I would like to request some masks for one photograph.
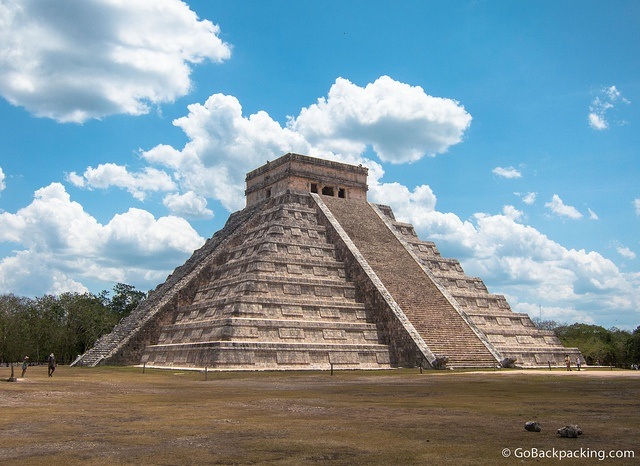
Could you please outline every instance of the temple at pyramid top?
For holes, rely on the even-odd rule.
[[[356,166],[292,153],[288,153],[272,162],[268,162],[264,165],[246,174],[246,205],[250,206],[266,199],[280,195],[288,190],[315,193],[333,197],[364,200],[368,189],[367,184],[368,169],[362,166]]]

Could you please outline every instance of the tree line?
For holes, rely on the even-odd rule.
[[[533,319],[538,328],[553,331],[565,347],[577,347],[580,351],[589,365],[596,365],[613,366],[627,368],[640,366],[640,325],[632,332],[613,327],[608,329],[601,326],[579,323],[570,324],[560,323],[550,320]]]
[[[96,295],[92,293],[64,293],[58,296],[46,295],[36,298],[21,297],[10,294],[0,295],[0,364],[20,361],[26,355],[34,362],[45,362],[50,353],[54,353],[59,363],[68,364],[92,347],[98,338],[111,331],[116,324],[133,310],[147,295],[129,284],[117,283],[110,292],[104,291]],[[533,319],[538,328],[552,331],[566,347],[578,347],[589,365],[610,365],[627,368],[640,365],[640,326],[631,332],[615,328],[607,329],[601,326],[576,323],[569,325],[547,320]]]
[[[64,364],[70,364],[76,357],[92,347],[96,340],[104,334],[109,333],[120,320],[127,315],[146,297],[146,293],[137,290],[131,285],[117,283],[110,292],[104,291],[98,294],[88,293],[64,293],[57,296],[50,295],[34,298],[21,297],[10,294],[0,295],[0,364],[20,361],[27,355],[32,363],[45,362],[50,353],[54,353],[58,362]]]

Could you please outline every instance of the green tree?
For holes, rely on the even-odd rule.
[[[100,297],[90,293],[79,294],[75,293],[64,293],[59,298],[60,305],[64,310],[65,319],[61,331],[63,338],[61,347],[58,351],[63,362],[72,362],[76,356],[85,352],[102,335],[109,332],[118,321],[118,316],[113,313]]]
[[[31,337],[29,329],[28,311],[32,304],[30,299],[16,296],[12,294],[0,295],[0,362],[6,363],[20,361],[25,355],[29,355],[31,347],[30,343]]]
[[[104,291],[98,295],[90,293],[64,293],[58,296],[48,295],[33,299],[9,295],[0,295],[0,362],[20,361],[27,354],[32,361],[45,362],[49,353],[54,353],[60,362],[68,363],[91,347],[99,337],[110,332],[118,321],[132,311],[147,296],[130,285],[119,283],[113,289],[113,297],[109,300],[109,293]]]
[[[565,325],[555,328],[554,332],[565,346],[573,347],[577,347],[581,352],[589,364],[595,364],[599,362],[604,365],[618,365],[623,366],[627,364],[626,347],[626,342],[630,333],[615,328],[607,329],[601,326],[576,323],[571,325]]]
[[[638,326],[628,338],[626,342],[625,347],[628,362],[633,365],[640,366],[640,326]]]
[[[145,299],[146,295],[144,292],[136,290],[134,286],[121,283],[117,283],[113,288],[113,296],[110,300],[109,305],[110,309],[121,317],[124,317],[134,310],[139,304],[141,302]]]

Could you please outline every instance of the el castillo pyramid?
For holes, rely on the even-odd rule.
[[[412,225],[396,221],[391,208],[367,202],[367,168],[289,153],[246,174],[246,208],[231,215],[223,229],[214,234],[185,264],[177,268],[141,305],[72,364],[76,365],[119,364],[144,364],[152,367],[233,370],[386,369],[397,367],[454,368],[486,368],[512,365],[530,367],[563,364],[566,355],[583,360],[577,348],[565,348],[551,332],[537,329],[527,314],[513,312],[503,296],[489,293],[481,278],[467,276],[457,260],[442,257],[433,242],[419,240]]]

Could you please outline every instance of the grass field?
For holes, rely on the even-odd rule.
[[[398,370],[393,371],[306,372],[208,372],[195,372],[116,367],[84,368],[59,367],[52,378],[48,378],[46,366],[28,368],[26,378],[9,384],[9,368],[0,373],[0,464],[171,464],[423,464],[640,464],[640,371],[503,371],[469,372]],[[579,424],[584,434],[576,439],[559,438],[555,430],[567,424]],[[599,451],[634,450],[635,459],[597,459]],[[554,453],[593,455],[579,460],[540,459],[540,455]],[[540,433],[526,432],[523,425],[532,419],[543,425]],[[510,449],[510,457],[503,458],[503,449]]]

